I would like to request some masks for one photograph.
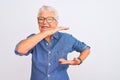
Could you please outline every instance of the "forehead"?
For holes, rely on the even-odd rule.
[[[39,16],[47,18],[46,17],[52,16],[50,17],[55,17],[55,12],[53,11],[43,11],[39,13]]]

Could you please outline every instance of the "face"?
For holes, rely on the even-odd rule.
[[[43,11],[39,14],[38,21],[39,28],[41,32],[47,30],[51,28],[56,28],[58,23],[56,19],[55,20],[55,15],[54,11]]]

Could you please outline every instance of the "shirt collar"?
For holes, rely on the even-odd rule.
[[[59,39],[59,32],[56,32],[52,37],[52,38]]]

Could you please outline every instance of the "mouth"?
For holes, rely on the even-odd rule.
[[[46,30],[50,28],[49,26],[42,26],[41,28],[42,30]]]

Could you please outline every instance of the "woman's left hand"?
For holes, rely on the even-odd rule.
[[[80,60],[77,58],[72,59],[74,60],[67,60],[63,58],[60,58],[59,61],[61,64],[65,64],[74,65],[79,65],[80,64]]]

